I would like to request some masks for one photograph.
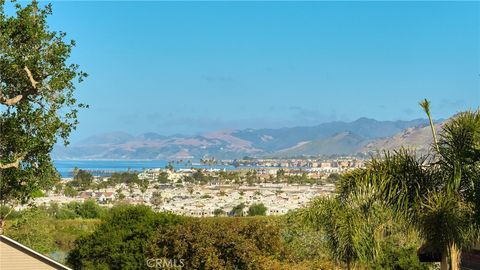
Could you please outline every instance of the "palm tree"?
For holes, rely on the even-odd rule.
[[[331,259],[343,265],[343,267],[349,269],[357,266],[375,270],[383,264],[387,256],[390,263],[396,263],[391,259],[392,253],[386,253],[395,249],[405,251],[411,243],[418,244],[419,237],[414,232],[402,215],[398,215],[397,210],[391,207],[390,203],[384,200],[384,194],[388,193],[393,194],[396,190],[391,183],[389,176],[379,174],[372,170],[364,170],[362,176],[355,174],[357,185],[349,193],[348,197],[339,196],[332,198],[319,198],[313,201],[309,207],[302,210],[303,218],[307,223],[324,234],[322,239]],[[409,265],[409,269],[424,269],[417,261],[417,266]]]
[[[426,99],[420,103],[429,118],[433,139],[434,156],[422,156],[418,157],[415,153],[404,150],[392,151],[379,158],[373,158],[367,168],[363,170],[358,170],[343,176],[337,187],[340,200],[344,202],[351,200],[362,186],[366,184],[376,188],[383,200],[389,204],[390,208],[406,218],[412,226],[418,230],[429,245],[441,253],[441,270],[448,269],[449,261],[452,270],[458,270],[460,264],[461,250],[470,248],[473,243],[479,239],[480,227],[480,114],[478,110],[474,112],[470,111],[461,113],[449,120],[443,127],[438,140],[430,111],[430,102]],[[382,182],[375,181],[369,175],[384,177]]]
[[[438,138],[436,134],[430,110],[430,102],[425,99],[420,104],[429,118],[433,141],[433,155],[419,156],[413,152],[405,150],[386,152],[381,156],[372,158],[367,167],[345,174],[337,184],[337,196],[333,199],[319,199],[305,210],[306,219],[324,231],[325,241],[335,260],[350,265],[356,261],[374,261],[382,251],[378,244],[382,238],[382,234],[375,238],[375,232],[390,228],[388,221],[407,221],[405,230],[412,228],[421,235],[428,245],[441,254],[441,270],[447,270],[450,263],[450,270],[459,270],[461,250],[470,248],[480,237],[480,110],[460,113],[444,124]]]
[[[427,242],[441,251],[441,270],[448,269],[448,256],[450,260],[451,270],[459,269],[462,248],[469,248],[478,237],[480,211],[480,150],[478,146],[480,142],[480,115],[478,110],[475,112],[469,111],[461,113],[455,116],[444,125],[439,140],[437,138],[429,107],[430,103],[427,99],[419,103],[429,118],[435,148],[437,156],[432,166],[439,185],[429,187],[429,192],[420,203],[418,224]]]
[[[354,229],[355,229],[351,220],[353,212],[342,206],[340,201],[335,199],[320,197],[311,203],[309,207],[302,211],[300,213],[302,219],[315,229],[323,232],[324,238],[324,243],[331,259],[332,259],[337,263],[344,264],[348,270],[350,270],[352,265],[357,258],[353,241]]]

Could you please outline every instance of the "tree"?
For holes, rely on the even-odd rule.
[[[337,187],[339,194],[339,199],[343,202],[348,202],[357,189],[362,186],[382,188],[378,193],[381,198],[397,215],[402,216],[420,233],[425,242],[425,246],[441,256],[441,269],[448,269],[448,263],[453,270],[459,269],[460,258],[462,249],[469,249],[479,238],[480,230],[479,207],[480,191],[479,187],[480,171],[480,111],[479,110],[459,113],[446,122],[441,130],[439,138],[435,135],[436,129],[430,120],[433,140],[432,149],[433,155],[419,157],[414,153],[404,150],[387,153],[380,159],[373,159],[366,169],[354,171],[343,176]],[[431,119],[430,109],[428,100],[421,104],[427,115]],[[385,179],[381,182],[372,180],[381,177]]]
[[[113,185],[124,183],[130,186],[134,185],[132,184],[138,184],[136,185],[141,186],[145,184],[143,180],[142,182],[138,177],[138,174],[134,172],[123,172],[119,173],[113,173],[109,179],[108,181]]]
[[[168,164],[168,165],[165,166],[165,170],[166,169],[170,171],[174,171],[174,167],[170,161]]]
[[[333,173],[329,174],[326,180],[327,180],[327,182],[331,183],[335,183],[341,179],[341,175],[337,173]]]
[[[174,215],[162,213],[155,213],[149,207],[143,206],[120,205],[112,208],[101,224],[96,229],[93,233],[79,238],[76,242],[76,247],[72,250],[68,256],[67,261],[74,269],[147,269],[145,264],[148,241],[157,228],[180,222],[182,218]]]
[[[105,211],[105,209],[98,205],[95,200],[91,199],[87,199],[82,203],[76,202],[72,202],[66,205],[65,208],[71,210],[75,213],[77,217],[88,219],[101,218]]]
[[[226,214],[224,210],[220,208],[218,208],[214,210],[214,216],[224,216]]]
[[[66,185],[64,189],[64,195],[68,197],[74,197],[78,195],[78,191],[72,187],[68,185]]]
[[[276,182],[282,182],[285,178],[285,170],[283,169],[279,169],[276,173]]]
[[[246,180],[248,185],[252,185],[258,181],[258,178],[256,170],[250,170],[252,171],[248,171],[245,176]]]
[[[75,171],[74,177],[72,181],[70,181],[67,185],[78,188],[82,190],[85,190],[90,188],[93,182],[93,175],[89,172],[88,171],[79,169]]]
[[[258,204],[253,204],[249,207],[248,211],[248,215],[251,216],[264,216],[266,215],[267,207],[262,203]]]
[[[169,176],[167,172],[161,171],[158,176],[157,181],[161,184],[166,184],[170,182]]]
[[[200,169],[197,169],[192,175],[192,176],[196,183],[203,184],[207,183],[209,179],[207,175]]]
[[[12,221],[11,225],[5,229],[5,234],[14,239],[44,254],[52,252],[55,246],[55,241],[54,237],[55,231],[53,220],[46,212],[38,208],[34,207],[24,211],[20,216],[20,217]]]
[[[153,191],[151,198],[150,197],[150,202],[154,207],[158,207],[162,205],[163,201],[163,199],[161,195],[161,192],[155,191],[154,193]]]
[[[231,216],[239,217],[244,216],[243,209],[245,208],[245,204],[243,203],[238,204],[237,206],[233,207],[233,208],[230,213]]]
[[[447,269],[448,259],[453,270],[460,269],[460,262],[461,250],[470,248],[480,237],[480,147],[480,110],[463,112],[456,115],[443,126],[439,139],[437,139],[434,125],[430,113],[428,100],[424,100],[421,104],[430,119],[430,124],[434,141],[434,148],[436,156],[433,166],[438,184],[432,187],[426,195],[419,210],[419,217],[416,221],[427,242],[442,253],[441,269]]]
[[[78,103],[74,96],[75,81],[81,82],[86,74],[80,71],[78,65],[69,63],[69,57],[75,41],[66,41],[66,33],[48,30],[47,18],[52,12],[51,4],[42,7],[35,1],[24,6],[15,4],[16,14],[8,15],[4,9],[5,0],[0,0],[0,204],[22,204],[28,201],[33,191],[48,189],[60,178],[52,163],[50,152],[59,137],[67,145],[70,132],[77,126],[77,110],[86,106]],[[4,216],[0,216],[0,233],[2,232]]]
[[[355,265],[369,269],[426,269],[427,265],[421,265],[416,255],[416,247],[419,243],[419,238],[413,229],[409,227],[405,219],[392,208],[382,195],[389,189],[388,176],[379,177],[374,173],[367,173],[364,177],[369,179],[364,181],[360,178],[355,188],[350,191],[347,197],[326,198],[320,197],[311,202],[309,207],[298,211],[300,216],[313,228],[323,233],[320,239],[324,246],[328,256],[342,267],[348,269]]]

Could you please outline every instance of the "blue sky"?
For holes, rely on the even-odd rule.
[[[446,118],[459,111],[478,107],[480,103],[480,2],[349,2],[71,2],[53,2],[54,13],[50,20],[51,29],[65,31],[78,42],[72,57],[90,76],[78,89],[78,99],[91,105],[89,109],[80,113],[80,126],[73,136],[73,140],[101,132],[124,131],[135,134],[150,131],[168,135],[176,133],[193,134],[220,129],[227,129],[311,125],[336,120],[351,121],[363,116],[383,120],[411,119],[423,117],[418,105],[419,100],[427,96],[431,101],[434,118]]]

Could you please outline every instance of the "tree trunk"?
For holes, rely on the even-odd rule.
[[[455,243],[452,243],[450,247],[450,254],[451,266],[451,270],[460,270],[461,255],[461,251],[457,246]]]
[[[446,252],[442,252],[441,258],[440,269],[443,270],[448,270],[448,269],[447,253]]]

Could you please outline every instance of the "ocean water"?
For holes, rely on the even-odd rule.
[[[164,168],[168,163],[167,161],[159,160],[54,160],[54,164],[58,172],[65,178],[72,177],[74,168],[76,167],[80,169],[91,171],[93,175],[108,175],[113,172],[140,171],[153,168]],[[224,166],[220,165],[212,166],[196,165],[181,163],[174,163],[172,164],[176,169],[187,168],[204,168],[223,169],[230,170],[235,168],[232,166]],[[192,163],[194,164],[197,162],[193,161]]]

